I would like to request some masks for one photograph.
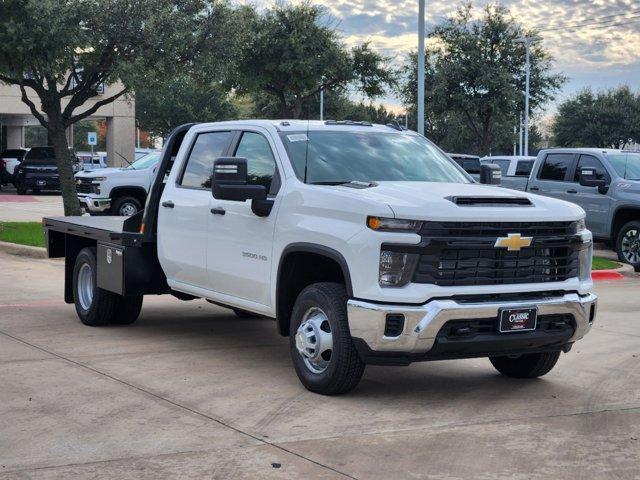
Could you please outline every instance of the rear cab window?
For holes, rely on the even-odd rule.
[[[213,164],[216,159],[222,156],[227,149],[233,133],[229,131],[212,131],[198,134],[192,145],[181,177],[177,185],[187,188],[204,189],[211,189],[211,178],[213,171]]]
[[[566,181],[567,174],[570,170],[575,158],[574,154],[570,153],[551,153],[546,156],[538,177],[540,180],[559,181]]]
[[[518,160],[515,173],[515,176],[525,177],[529,177],[531,173],[534,164],[534,160]]]

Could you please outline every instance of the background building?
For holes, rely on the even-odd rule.
[[[135,159],[134,152],[136,137],[135,112],[135,102],[122,97],[113,102],[102,107],[88,119],[106,120],[106,147],[109,166],[120,166],[126,163],[123,157],[131,162]],[[29,147],[25,134],[27,128],[39,126],[39,122],[30,112],[29,108],[21,100],[20,90],[18,86],[11,86],[0,83],[0,150],[7,148]],[[122,87],[119,83],[111,86],[105,86],[104,94],[87,101],[83,106],[76,110],[76,114],[90,108],[94,102],[118,92]],[[69,145],[73,145],[73,126],[67,132]],[[34,93],[30,98],[37,107],[40,102]],[[45,141],[38,139],[39,144]]]

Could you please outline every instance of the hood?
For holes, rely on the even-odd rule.
[[[107,176],[111,174],[118,173],[123,170],[119,168],[108,167],[110,168],[102,168],[93,170],[89,169],[81,171],[76,174],[76,177],[89,178]]]
[[[574,221],[586,215],[579,206],[564,201],[499,187],[476,184],[421,182],[379,182],[377,186],[364,189],[358,189],[342,186],[336,186],[331,188],[351,191],[353,196],[387,204],[398,218],[416,220],[447,221],[521,221],[525,220],[538,221]],[[532,205],[522,205],[508,206],[497,204],[465,205],[465,200],[469,198],[474,199],[479,197],[494,199],[528,199]],[[454,202],[454,197],[458,197],[458,203]]]

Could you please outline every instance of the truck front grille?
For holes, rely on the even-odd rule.
[[[579,275],[579,252],[584,247],[581,238],[576,235],[574,222],[498,222],[492,223],[470,222],[425,222],[421,230],[422,242],[417,246],[390,246],[395,250],[403,250],[419,255],[419,261],[412,282],[442,286],[477,286],[513,284],[561,282]],[[532,238],[531,246],[514,251],[495,246],[497,238],[506,238],[510,233]]]
[[[490,246],[465,249],[445,247],[432,253],[421,255],[413,282],[433,284],[443,286],[495,285],[506,284],[559,282],[578,276],[579,258],[579,251],[571,246],[535,247],[523,249],[518,252],[508,251]]]
[[[76,185],[76,189],[78,193],[88,194],[93,193],[92,183],[92,179],[86,179],[80,178],[79,180],[78,178]]]

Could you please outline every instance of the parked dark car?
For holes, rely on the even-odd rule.
[[[21,164],[17,167],[15,179],[16,188],[19,195],[25,195],[29,189],[36,193],[46,190],[55,191],[60,191],[60,183],[56,159],[53,147],[32,147],[26,154]],[[79,165],[76,159],[73,170],[78,171]]]
[[[22,161],[28,149],[17,148],[15,149],[6,149],[0,153],[0,184],[5,185],[12,182],[15,186],[15,174],[16,168]]]

